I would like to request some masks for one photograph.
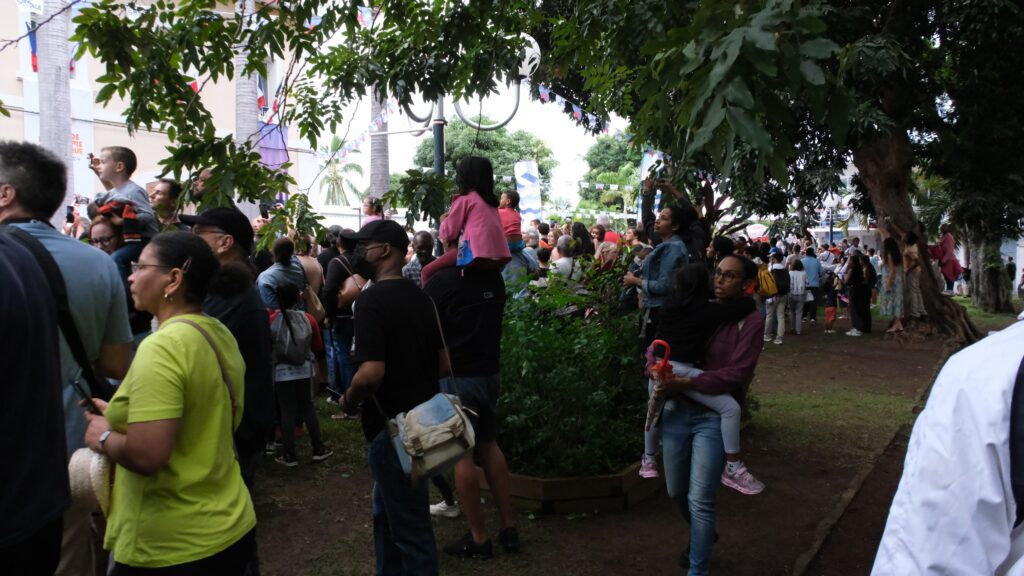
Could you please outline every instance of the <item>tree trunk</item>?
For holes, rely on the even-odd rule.
[[[980,339],[983,335],[966,314],[966,310],[942,294],[932,274],[926,241],[910,201],[909,190],[913,157],[909,139],[906,132],[901,130],[894,130],[864,139],[853,152],[854,163],[869,192],[880,228],[883,232],[893,236],[899,236],[892,230],[887,230],[890,222],[904,232],[915,232],[918,237],[918,246],[924,267],[921,285],[921,291],[928,318],[921,323],[919,332],[925,335],[939,333],[948,337],[958,344],[968,344]]]
[[[379,198],[389,191],[390,183],[389,152],[388,135],[371,136],[370,171],[371,196]],[[384,108],[385,104],[375,90],[372,90],[371,121],[375,120]],[[376,131],[385,132],[389,129],[386,120],[381,128],[373,127]]]
[[[65,221],[65,211],[63,207],[74,203],[75,188],[72,169],[70,93],[68,28],[69,18],[68,12],[64,11],[37,30],[38,52],[39,144],[57,156],[65,165],[68,185],[65,194],[65,201],[51,218],[51,224],[60,231]],[[40,21],[44,21],[65,8],[68,0],[45,0],[43,16]]]
[[[234,63],[235,75],[235,128],[234,133],[235,141],[240,145],[246,141],[256,142],[259,132],[259,108],[257,100],[257,79],[254,74],[244,75],[243,71],[248,62],[249,54],[243,45],[237,45],[235,53]],[[255,12],[255,0],[237,0],[235,7],[236,13],[247,17]],[[240,202],[237,207],[251,219],[259,216],[259,210],[257,204],[250,202]],[[232,189],[231,197],[237,196]]]
[[[972,271],[971,286],[971,294],[972,304],[978,308],[990,313],[1010,313],[1014,312],[1011,299],[1012,295],[1012,279],[1008,277],[1006,268],[1002,261],[1000,251],[1000,244],[998,240],[991,240],[985,241],[972,231],[968,231],[969,242],[973,245],[970,262]]]

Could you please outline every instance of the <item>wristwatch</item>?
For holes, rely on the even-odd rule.
[[[113,430],[108,429],[101,434],[99,438],[98,442],[101,448],[105,448],[105,443],[111,434]]]

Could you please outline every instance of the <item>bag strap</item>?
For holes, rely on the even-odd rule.
[[[101,413],[90,398],[94,396],[108,402],[116,390],[107,382],[100,380],[93,370],[70,309],[65,282],[56,261],[42,243],[31,234],[13,225],[0,225],[0,231],[9,235],[18,241],[32,253],[47,278],[51,293],[56,305],[58,325],[76,362],[80,366],[83,377],[88,384],[91,391],[85,390],[77,379],[72,380],[72,384],[78,393],[87,403],[91,411],[97,414]]]
[[[1010,410],[1010,429],[1009,440],[1011,485],[1016,507],[1016,517],[1013,525],[1014,529],[1024,521],[1024,357],[1017,371]]]
[[[166,322],[164,326],[175,323],[181,323],[189,325],[195,328],[204,338],[213,350],[217,359],[221,374],[227,388],[230,399],[233,419],[235,418],[237,411],[237,401],[232,380],[226,368],[226,364],[220,350],[218,349],[209,333],[197,323],[184,317]]]
[[[347,262],[345,258],[339,256],[334,258],[334,260],[338,260],[355,283],[360,290],[364,290],[364,286],[359,284],[359,282],[355,278],[356,274],[355,273]]]

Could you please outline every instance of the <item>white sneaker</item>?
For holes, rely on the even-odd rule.
[[[776,339],[772,342],[776,345],[781,345],[783,342],[784,341],[780,338],[774,338]]]
[[[429,509],[432,516],[440,516],[450,518],[455,518],[461,515],[461,510],[457,503],[450,506],[442,500],[440,503],[430,505]]]
[[[862,334],[861,332],[856,329],[852,329],[846,333],[846,335],[851,336],[861,336]]]

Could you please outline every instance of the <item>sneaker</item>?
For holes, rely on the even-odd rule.
[[[312,462],[320,462],[325,460],[333,455],[333,451],[325,447],[318,450],[314,451],[312,457]]]
[[[499,531],[498,539],[500,544],[507,553],[517,553],[520,549],[520,544],[518,534],[516,527],[512,526]]]
[[[268,442],[265,446],[265,454],[272,455],[276,454],[278,448],[275,442]]]
[[[772,341],[772,337],[770,336],[765,336],[764,338],[764,342],[768,342]]]
[[[641,466],[639,472],[639,476],[643,478],[658,478],[660,474],[656,459],[644,454],[642,458]]]
[[[275,462],[287,467],[292,468],[297,467],[298,463],[297,459],[293,456],[286,455],[282,455],[275,458]]]
[[[758,480],[749,472],[743,463],[735,470],[730,474],[728,464],[721,477],[721,483],[741,493],[749,495],[755,495],[761,493],[766,486]]]
[[[775,345],[779,345],[783,344],[783,340],[780,338],[775,338],[773,342]]]
[[[485,560],[493,558],[493,548],[490,540],[477,544],[473,539],[471,533],[466,533],[463,537],[458,540],[447,545],[443,549],[445,553],[458,557]]]
[[[810,322],[812,326],[816,326],[816,319],[811,319]]]
[[[846,333],[846,335],[851,336],[861,336],[862,334],[861,332],[856,329],[852,329]]]
[[[431,516],[439,516],[449,518],[455,518],[461,515],[461,510],[457,503],[450,505],[443,501],[429,506]]]

